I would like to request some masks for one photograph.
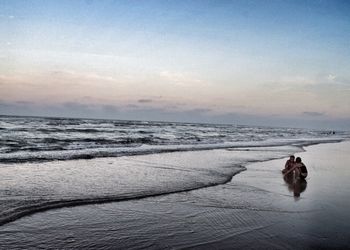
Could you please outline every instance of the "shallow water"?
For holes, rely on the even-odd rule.
[[[16,165],[10,164],[0,164],[0,171],[2,178],[0,185],[1,210],[0,215],[0,225],[28,214],[48,209],[67,206],[125,200],[186,191],[226,183],[235,175],[246,168],[243,167],[249,162],[264,160],[281,157],[300,150],[300,148],[289,146],[274,148],[263,148],[259,150],[223,150],[225,149],[202,151],[169,153],[111,158],[103,158],[88,160],[57,161],[44,163],[29,163]]]
[[[325,144],[308,147],[307,152],[299,153],[309,170],[306,189],[300,193],[300,197],[295,197],[294,192],[282,178],[280,171],[286,159],[251,164],[227,184],[180,193],[131,201],[58,209],[36,214],[2,226],[0,230],[0,245],[4,248],[10,247],[27,248],[96,248],[109,249],[113,248],[142,249],[186,248],[255,249],[267,248],[278,249],[344,249],[350,247],[350,216],[348,212],[350,208],[349,184],[350,171],[348,164],[350,160],[350,141],[334,144]],[[267,151],[261,151],[263,156]]]

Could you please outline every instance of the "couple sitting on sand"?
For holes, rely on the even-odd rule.
[[[297,178],[305,179],[307,177],[308,173],[306,166],[302,162],[300,157],[298,157],[295,159],[296,158],[292,155],[289,160],[288,159],[285,165],[285,169],[281,170],[285,177],[286,176],[294,171],[294,176]]]

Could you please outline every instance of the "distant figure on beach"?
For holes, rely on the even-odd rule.
[[[282,171],[283,175],[284,174],[288,171],[294,166],[295,162],[295,156],[293,155],[292,154],[288,160],[287,160],[285,164],[285,168]]]
[[[285,176],[293,171],[295,172],[294,177],[304,179],[308,176],[308,172],[307,169],[305,165],[302,161],[300,157],[298,157],[295,159],[295,163],[293,165],[289,170],[284,172],[284,174]]]

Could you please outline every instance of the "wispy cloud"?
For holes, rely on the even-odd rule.
[[[328,81],[332,81],[336,80],[337,76],[332,74],[329,74],[327,77]]]
[[[138,103],[151,103],[154,101],[151,99],[140,99],[139,98]]]
[[[113,82],[117,82],[117,79],[111,76],[105,75],[100,74],[95,72],[88,72],[68,71],[53,71],[49,73],[51,74],[50,75],[54,77],[63,78],[76,79],[82,81],[102,81]]]
[[[303,112],[303,115],[314,117],[324,116],[326,114],[319,112],[310,111],[307,111]]]
[[[0,18],[13,19],[15,18],[15,16],[10,14],[11,15],[0,14]]]
[[[165,81],[168,82],[179,85],[198,84],[203,82],[200,79],[196,78],[190,74],[188,73],[184,73],[168,71],[161,71],[159,74],[160,78]]]
[[[198,108],[194,109],[191,109],[186,112],[188,112],[201,114],[203,113],[207,113],[212,111],[212,109],[204,108]]]

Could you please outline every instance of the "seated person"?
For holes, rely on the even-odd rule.
[[[287,160],[285,164],[285,167],[282,171],[282,173],[285,173],[293,167],[295,162],[295,158],[294,155],[291,155],[289,159],[290,160]]]
[[[305,165],[302,161],[300,157],[297,157],[295,163],[296,167],[296,171],[297,175],[296,176],[301,178],[304,179],[307,177],[308,173],[307,169]]]
[[[295,171],[295,175],[293,175],[297,178],[300,178],[305,179],[307,177],[308,173],[306,166],[302,162],[300,157],[297,157],[294,164],[293,163],[293,167],[289,169],[290,170],[284,172],[284,174],[285,176],[293,171]]]

